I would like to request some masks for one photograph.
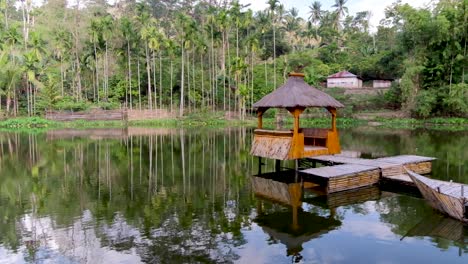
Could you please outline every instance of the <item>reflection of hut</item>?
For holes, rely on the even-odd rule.
[[[302,203],[302,193],[305,183],[289,180],[295,177],[286,177],[283,175],[291,172],[284,172],[280,174],[276,173],[263,174],[251,177],[252,188],[256,196],[289,207],[289,210],[280,210],[272,212],[265,212],[259,200],[258,214],[254,221],[268,234],[275,239],[286,245],[288,255],[298,255],[302,250],[302,244],[310,240],[326,233],[341,225],[340,221],[335,219],[333,216],[325,217],[312,213],[303,211],[301,207]]]
[[[303,74],[296,73],[292,73],[286,83],[254,104],[258,111],[258,127],[254,132],[254,139],[252,145],[251,154],[255,156],[283,160],[297,159],[319,155],[333,154],[340,153],[340,147],[336,125],[336,109],[344,106],[332,97],[327,94],[312,87],[305,83]],[[299,117],[306,107],[322,107],[327,109],[331,115],[331,129],[304,128],[300,128]],[[284,108],[290,112],[294,118],[294,128],[291,130],[269,130],[263,129],[262,116],[270,108]]]
[[[300,253],[302,250],[302,244],[327,233],[341,225],[341,222],[332,217],[326,217],[320,216],[314,213],[299,210],[297,216],[297,222],[293,223],[292,213],[289,211],[278,211],[266,214],[260,213],[254,220],[262,229],[272,237],[278,240],[287,247],[287,251],[288,255],[294,255]]]

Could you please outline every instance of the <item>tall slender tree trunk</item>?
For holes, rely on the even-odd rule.
[[[171,115],[173,112],[173,60],[171,57],[170,66],[170,103]]]
[[[109,64],[108,59],[108,43],[106,39],[105,44],[105,61],[104,65],[105,75],[105,99],[108,100],[109,88],[109,73],[108,68]]]
[[[186,62],[187,82],[187,104],[189,114],[192,111],[191,106],[191,87],[190,70],[190,51],[187,51],[186,54]]]
[[[210,63],[211,61],[212,79],[212,83],[211,81],[212,87],[212,104],[213,112],[215,111],[216,99],[216,95],[215,91],[216,87],[216,68],[215,59],[214,42],[214,38],[213,25],[211,25],[211,58]]]
[[[141,112],[142,108],[141,93],[141,88],[140,71],[140,57],[141,56],[137,55],[137,73],[138,89],[138,97],[139,109]]]
[[[193,111],[196,111],[196,102],[197,104],[196,97],[196,88],[195,71],[195,67],[196,57],[195,46],[192,55],[192,87],[193,93],[192,91],[193,97]]]
[[[184,61],[185,52],[184,43],[182,43],[182,53],[181,60],[182,58],[181,65],[181,90],[179,112],[179,116],[182,117],[184,112],[184,73],[184,66],[185,68]]]
[[[63,57],[62,55],[60,59],[60,63],[61,79],[61,95],[63,98],[64,94],[64,77],[63,62]]]
[[[161,50],[159,53],[159,90],[160,88],[159,97],[159,107],[162,109],[163,90],[162,79],[162,59]]]
[[[222,61],[221,70],[223,74],[223,111],[226,111],[226,53],[226,46],[225,33],[223,30],[222,35]]]
[[[154,101],[154,109],[157,109],[157,92],[156,75],[156,63],[155,52],[156,51],[152,50],[152,61],[153,77]]]
[[[231,65],[230,52],[230,48],[229,37],[227,37],[227,48],[228,72],[228,110],[230,113],[231,109]],[[229,32],[226,33],[229,34]]]
[[[273,65],[274,69],[273,76],[273,89],[276,89],[276,32],[275,21],[273,21]]]
[[[99,104],[100,99],[99,92],[100,88],[99,81],[99,77],[98,73],[99,69],[98,58],[97,52],[96,43],[94,43],[94,47],[95,63],[95,72],[96,84],[96,88],[97,92],[96,92],[95,96],[97,96],[97,101]]]
[[[152,101],[151,82],[151,69],[150,71],[151,66],[150,57],[148,47],[148,43],[145,43],[146,58],[147,80],[147,86],[148,92],[147,90],[148,103],[148,107],[151,111],[152,109]]]
[[[131,60],[130,41],[127,41],[127,53],[128,63],[128,85],[129,101],[130,109],[133,109],[133,105],[132,84],[132,77],[131,64]]]
[[[200,57],[201,75],[201,90],[202,100],[201,105],[202,111],[205,106],[205,97],[204,80],[204,66],[203,68],[204,61],[203,63],[204,56],[203,58],[203,53],[200,53]]]

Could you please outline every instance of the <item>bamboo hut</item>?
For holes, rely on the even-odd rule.
[[[337,108],[345,107],[342,104],[329,95],[307,84],[304,80],[304,74],[298,73],[291,73],[286,83],[254,104],[253,107],[257,109],[258,121],[258,126],[254,133],[254,139],[252,145],[251,154],[255,156],[280,160],[290,160],[323,155],[336,154],[341,152],[336,124]],[[271,108],[285,108],[294,118],[294,127],[290,130],[269,130],[263,129],[262,119],[264,112]],[[326,108],[331,115],[331,127],[328,129],[310,128],[300,128],[300,116],[307,107],[319,107]]]

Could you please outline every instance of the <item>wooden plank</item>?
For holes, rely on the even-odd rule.
[[[432,161],[436,159],[437,158],[432,157],[428,157],[413,155],[398,155],[400,156],[396,156],[383,158],[376,159],[376,160],[388,163],[403,164],[416,163]]]
[[[367,171],[376,170],[379,168],[375,167],[367,166],[351,164],[345,164],[347,165],[342,165],[332,166],[326,167],[314,168],[303,170],[300,172],[305,173],[310,175],[317,176],[327,178],[337,177],[354,174]]]

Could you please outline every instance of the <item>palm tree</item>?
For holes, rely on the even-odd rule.
[[[10,57],[11,55],[6,52],[8,51],[4,51],[0,53],[0,84],[3,88],[3,92],[6,96],[6,113],[8,114],[10,113],[11,99],[15,98],[16,90],[16,86],[20,80],[22,71],[21,66],[18,62],[18,60],[11,60]]]
[[[217,19],[217,23],[221,32],[222,38],[222,46],[221,67],[221,71],[223,75],[223,111],[226,111],[226,81],[225,83],[226,75],[226,51],[228,43],[229,43],[228,38],[228,27],[230,23],[230,20],[228,14],[225,10],[221,10],[218,14]]]
[[[273,28],[273,59],[274,73],[273,71],[274,77],[274,86],[276,89],[276,21],[276,12],[279,6],[279,0],[268,0],[267,3],[268,5],[269,15]]]
[[[335,0],[335,4],[331,7],[336,7],[335,14],[336,14],[335,27],[338,31],[340,27],[340,20],[347,12],[348,14],[348,9],[345,5],[347,1],[348,0]]]
[[[314,1],[309,7],[309,14],[310,14],[308,19],[314,24],[316,25],[320,20],[322,17],[321,3],[318,1]]]
[[[108,15],[105,15],[101,20],[102,37],[105,43],[105,61],[104,65],[105,83],[105,95],[106,99],[108,99],[109,87],[109,68],[108,43],[113,33],[113,20],[112,16]]]
[[[99,62],[98,57],[97,46],[99,43],[101,33],[102,29],[101,25],[97,19],[92,19],[91,22],[89,30],[90,30],[90,40],[93,45],[95,62],[95,86],[93,98],[95,100],[100,101],[99,90],[100,92],[99,77],[99,66],[98,68]]]
[[[152,109],[152,102],[151,81],[151,67],[149,49],[149,40],[151,36],[153,30],[153,26],[151,24],[153,20],[150,19],[150,21],[145,21],[140,31],[140,33],[141,39],[145,41],[145,54],[146,58],[147,80],[147,87],[148,107],[151,111]]]
[[[180,87],[181,91],[180,100],[179,116],[183,116],[185,103],[184,102],[185,97],[184,92],[185,86],[184,88],[185,82],[185,58],[186,48],[191,47],[191,39],[193,35],[197,33],[195,26],[195,22],[190,17],[183,13],[180,13],[177,18],[178,28],[179,29],[178,34],[178,38],[180,42],[181,46],[181,83]]]
[[[59,30],[55,32],[53,40],[54,42],[54,54],[57,59],[60,60],[60,71],[61,91],[61,95],[63,98],[64,94],[64,80],[65,76],[64,61],[65,58],[68,58],[68,51],[71,50],[72,46],[72,36],[70,32],[65,30]]]
[[[127,89],[125,97],[125,102],[127,106],[128,102],[131,110],[133,108],[132,91],[132,81],[131,58],[131,42],[133,41],[134,37],[134,30],[133,25],[130,19],[126,17],[123,17],[120,22],[121,28],[122,33],[126,41],[127,50],[126,48],[127,56]]]
[[[296,49],[297,47],[297,38],[300,27],[301,18],[298,17],[298,9],[294,8],[293,8],[288,11],[288,15],[286,16],[285,21],[283,28],[284,32],[285,30],[289,36],[289,38],[293,40],[293,48]]]
[[[166,51],[169,57],[170,61],[170,86],[169,84],[170,90],[170,106],[171,114],[173,111],[173,77],[174,73],[173,68],[173,64],[175,57],[175,50],[177,49],[176,44],[176,42],[171,39],[167,39],[165,42],[166,47]]]

